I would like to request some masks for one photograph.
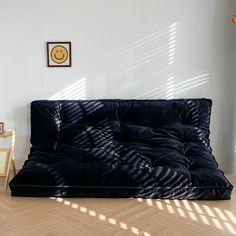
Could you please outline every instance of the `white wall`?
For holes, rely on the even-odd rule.
[[[203,97],[212,98],[214,103],[212,116],[211,137],[213,150],[221,168],[229,173],[235,171],[233,166],[234,150],[234,116],[235,104],[234,87],[235,65],[231,62],[234,57],[236,26],[229,21],[236,12],[236,1],[232,0],[124,0],[115,1],[107,0],[20,0],[0,0],[0,84],[1,88],[0,97],[1,104],[0,115],[0,120],[5,121],[7,128],[15,127],[17,131],[16,159],[18,168],[22,165],[29,151],[30,126],[29,119],[29,105],[32,100],[38,99],[63,98],[160,98]],[[65,41],[72,41],[72,50],[73,68],[46,68],[46,41]]]

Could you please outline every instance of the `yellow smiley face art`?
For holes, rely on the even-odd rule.
[[[64,46],[58,45],[54,47],[53,47],[51,51],[51,57],[52,61],[56,63],[57,64],[61,64],[65,62],[67,60],[68,56],[68,51]]]
[[[50,41],[52,42],[47,42],[47,66],[50,67],[71,67],[72,63],[71,50],[71,42],[69,41],[60,41],[54,42]]]

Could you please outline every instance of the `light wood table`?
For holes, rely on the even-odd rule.
[[[7,130],[2,133],[0,133],[0,138],[4,138],[5,139],[10,138],[10,143],[9,147],[5,148],[0,148],[0,153],[6,153],[6,157],[4,162],[5,162],[4,166],[3,170],[4,169],[3,173],[0,174],[0,177],[5,177],[5,182],[4,187],[7,188],[10,175],[10,169],[12,166],[12,171],[14,176],[16,175],[16,171],[14,157],[14,153],[15,143],[16,133],[15,129],[11,129],[13,130]]]

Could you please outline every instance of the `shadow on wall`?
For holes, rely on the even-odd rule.
[[[111,225],[119,230],[125,231],[131,235],[140,235],[147,236],[156,235],[156,229],[164,225],[163,231],[166,227],[169,228],[173,227],[177,222],[181,225],[181,219],[190,220],[189,224],[189,228],[191,227],[193,232],[200,227],[204,226],[206,230],[209,230],[217,235],[221,232],[230,235],[236,235],[236,217],[227,207],[223,210],[218,207],[219,206],[218,201],[203,201],[171,200],[147,199],[137,198],[139,199],[130,199],[130,206],[133,206],[130,211],[124,214],[129,220],[129,222],[142,222],[142,227],[127,223],[124,219],[124,221],[119,220],[112,216],[106,208],[104,212],[102,207],[99,208],[100,212],[96,211],[89,206],[89,202],[83,204],[79,204],[70,200],[57,197],[51,197],[50,199],[62,204],[66,207],[80,211],[80,213],[85,214],[93,218],[97,221],[101,221],[105,224]],[[147,210],[149,215],[148,222],[151,216],[157,218],[160,225],[157,222],[156,227],[149,223],[143,224],[145,220],[140,212],[146,213]],[[158,215],[158,212],[166,213],[164,218],[169,220],[165,222],[160,218],[164,215]],[[124,206],[124,202],[121,201],[117,203],[116,208]],[[191,221],[196,225],[197,226],[192,228]],[[173,215],[173,218],[169,216],[166,216],[166,214]],[[135,216],[134,220],[131,219]],[[197,230],[196,233],[200,233]]]

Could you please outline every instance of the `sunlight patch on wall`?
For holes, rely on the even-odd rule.
[[[168,42],[169,34],[169,28],[168,28],[159,35],[155,35],[152,39],[150,37],[148,41],[143,41],[142,44],[129,48],[121,54],[116,56],[112,61],[108,61],[103,65],[106,72],[109,76],[110,79],[113,78],[121,77],[128,74],[133,72],[139,68],[152,63],[158,60],[168,52],[169,48],[169,40]]]
[[[168,44],[162,39],[165,38],[168,33],[170,27],[166,27],[158,31],[156,31],[148,35],[133,42],[126,44],[126,45],[112,51],[105,55],[81,66],[82,71],[86,71],[88,70],[90,71],[98,66],[101,67],[108,69],[108,68],[114,70],[114,67],[118,67],[115,71],[119,72],[121,68],[118,66],[123,63],[125,58],[129,55],[134,52],[142,52],[142,54],[138,53],[137,57],[138,61],[135,62],[137,63],[141,60],[145,60],[153,53],[158,54],[162,51],[166,51]],[[158,45],[158,46],[154,48],[153,45]],[[134,64],[134,60],[130,63]],[[127,61],[126,64],[127,66]]]
[[[86,77],[85,77],[65,88],[59,92],[55,94],[51,97],[50,96],[49,100],[73,100],[82,99],[80,100],[86,99]]]
[[[175,61],[176,44],[176,40],[177,28],[177,24],[176,22],[170,26],[169,33],[170,31],[169,36],[169,48],[168,61],[168,65],[170,65],[174,63]]]
[[[210,78],[210,74],[209,73],[205,73],[198,76],[187,79],[177,83],[176,81],[174,84],[174,77],[170,76],[167,82],[167,84],[161,85],[137,96],[134,98],[147,98],[145,99],[152,98],[161,98],[165,96],[166,96],[167,99],[171,99],[175,95],[181,95],[184,91],[193,90],[193,89],[203,85],[209,83]]]
[[[169,29],[169,44],[168,61],[168,66],[170,66],[175,63],[176,58],[175,60],[176,48],[176,40],[177,28],[177,24],[176,22],[170,26]],[[166,99],[173,99],[175,95],[174,84],[174,74],[172,73],[171,72],[168,76],[167,80],[166,93]]]
[[[174,98],[174,75],[172,74],[170,74],[167,80],[167,84],[166,91],[167,89],[166,93],[166,97],[167,99],[171,99]]]
[[[183,81],[176,84],[175,88],[175,92],[176,94],[180,94],[185,91],[188,90],[192,89],[196,87],[198,87],[209,82],[210,73],[206,73],[199,76],[194,77]]]

